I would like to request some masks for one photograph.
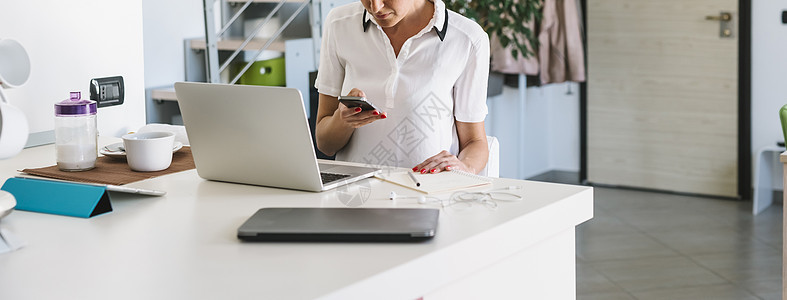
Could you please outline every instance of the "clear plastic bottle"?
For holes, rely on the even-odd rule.
[[[70,99],[65,100],[55,104],[55,131],[57,159],[57,164],[60,170],[67,171],[81,171],[94,169],[97,157],[97,127],[96,116],[97,106],[95,101],[81,99],[81,92],[70,92]]]

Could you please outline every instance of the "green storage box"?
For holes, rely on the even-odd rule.
[[[285,67],[285,58],[281,57],[272,59],[256,61],[251,66],[240,78],[238,84],[251,85],[280,86],[286,86]],[[242,63],[237,66],[237,73],[244,67],[246,63]]]

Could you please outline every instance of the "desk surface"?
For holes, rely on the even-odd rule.
[[[494,188],[520,186],[523,202],[501,203],[495,211],[478,204],[465,210],[442,209],[436,238],[427,242],[415,244],[376,243],[245,243],[236,238],[236,229],[258,209],[264,207],[344,207],[342,190],[314,193],[208,181],[199,178],[194,169],[132,184],[128,186],[168,191],[165,197],[149,197],[117,193],[111,194],[114,212],[86,219],[21,211],[15,211],[1,221],[2,226],[28,242],[27,246],[15,252],[0,254],[0,299],[76,298],[80,299],[107,298],[229,299],[252,298],[260,299],[367,298],[413,299],[495,263],[514,253],[588,220],[593,214],[593,190],[589,187],[544,183],[507,179],[495,179]],[[16,169],[54,165],[54,146],[49,145],[25,150],[15,158],[0,162],[0,180],[17,175]],[[400,195],[417,195],[412,191],[372,178],[363,182],[372,192],[362,207],[424,207],[413,199],[387,200],[390,190]]]

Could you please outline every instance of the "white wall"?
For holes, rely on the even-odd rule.
[[[184,39],[204,36],[204,25],[202,1],[188,0],[142,0],[143,16],[145,82],[145,88],[151,88],[165,86],[171,86],[174,82],[185,80]]]
[[[556,84],[545,87],[545,93],[544,98],[550,100],[549,123],[549,159],[550,169],[554,170],[578,172],[580,167],[579,156],[580,151],[579,96],[579,84],[575,83]]]
[[[70,91],[81,91],[84,98],[89,98],[89,83],[91,78],[121,75],[125,79],[125,104],[101,109],[97,112],[99,134],[117,136],[144,124],[144,105],[142,29],[142,9],[141,0],[41,0],[37,1],[0,1],[0,38],[10,38],[18,40],[27,50],[32,64],[31,76],[26,84],[18,88],[5,90],[10,103],[22,109],[27,115],[31,133],[54,130],[54,103],[67,99]]]
[[[503,95],[488,98],[489,114],[486,121],[487,133],[498,138],[500,145],[500,177],[525,179],[552,170],[579,171],[579,108],[578,85],[574,83],[560,83],[528,88],[525,96],[521,95],[519,89],[504,87]],[[567,94],[569,84],[571,88],[572,94]]]
[[[778,114],[779,109],[787,103],[787,25],[781,23],[781,12],[787,9],[787,0],[754,0],[752,4],[752,30],[751,51],[752,55],[751,96],[751,113],[752,125],[751,129],[752,141],[752,164],[757,163],[754,156],[758,150],[766,146],[770,146],[784,139]],[[774,168],[774,186],[782,186],[781,167]]]

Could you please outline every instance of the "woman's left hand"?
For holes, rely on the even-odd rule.
[[[423,174],[430,173],[438,173],[443,171],[458,170],[473,173],[476,171],[472,170],[455,156],[447,151],[444,150],[439,153],[427,159],[423,162],[419,164],[412,169],[415,172],[419,172]]]

